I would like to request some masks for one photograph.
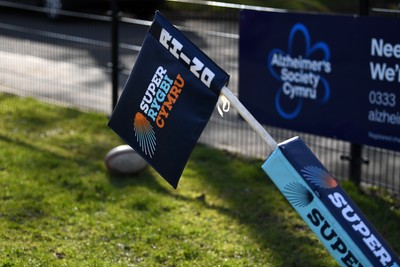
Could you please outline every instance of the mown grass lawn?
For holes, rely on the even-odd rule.
[[[243,159],[227,153],[200,146],[196,148],[185,170],[178,189],[174,190],[150,168],[135,176],[122,178],[110,175],[104,166],[103,159],[108,150],[122,143],[114,133],[106,127],[107,118],[101,114],[85,113],[38,102],[30,99],[0,94],[0,266],[308,266],[338,266],[325,249],[265,175],[260,167],[261,161]],[[363,194],[349,184],[344,184],[347,191],[396,251],[400,253],[400,212],[395,200]]]

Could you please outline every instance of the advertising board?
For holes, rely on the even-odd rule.
[[[400,151],[400,36],[397,31],[400,27],[400,20],[387,18],[267,12],[245,10],[241,12],[240,27],[240,50],[239,99],[260,122],[265,124],[344,140],[359,144],[363,144]]]

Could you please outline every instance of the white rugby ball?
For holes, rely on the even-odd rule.
[[[120,175],[129,175],[136,174],[145,168],[148,164],[137,152],[128,145],[122,145],[115,147],[108,152],[105,157],[104,161],[107,168],[110,172]]]

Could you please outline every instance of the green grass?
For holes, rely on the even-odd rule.
[[[107,119],[104,115],[82,112],[41,103],[31,99],[0,94],[0,266],[286,266],[337,266],[330,255],[265,175],[260,167],[261,161],[245,160],[230,154],[201,146],[197,146],[185,170],[178,189],[174,190],[150,168],[136,176],[122,178],[110,175],[105,168],[103,158],[109,149],[122,143],[106,126]],[[362,193],[350,184],[345,184],[346,190],[396,251],[400,253],[400,212],[395,200]]]

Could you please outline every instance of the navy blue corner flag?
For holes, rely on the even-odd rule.
[[[108,124],[120,137],[132,147],[163,177],[175,188],[191,153],[210,117],[218,100],[221,88],[228,82],[229,75],[218,66],[200,50],[178,30],[157,12],[154,20],[146,36],[140,52],[120,98]]]

